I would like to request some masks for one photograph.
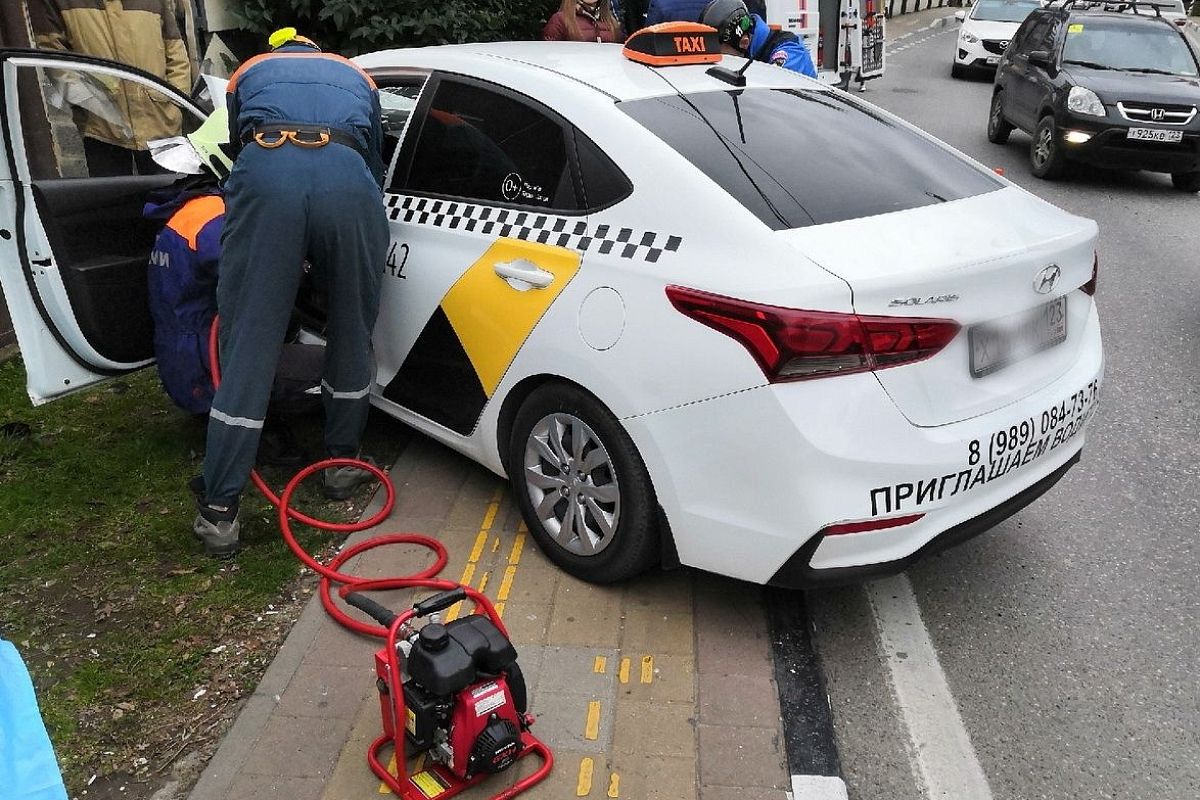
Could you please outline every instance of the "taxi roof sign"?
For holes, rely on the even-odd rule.
[[[667,22],[644,28],[632,34],[625,42],[623,53],[626,57],[636,62],[657,67],[678,65],[716,63],[722,56],[717,30],[707,25],[685,22]]]

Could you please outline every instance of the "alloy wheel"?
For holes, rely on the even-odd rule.
[[[1035,166],[1040,168],[1046,165],[1052,156],[1053,148],[1053,131],[1049,126],[1045,126],[1039,131],[1037,141],[1034,150],[1034,158]]]
[[[620,521],[621,495],[616,471],[608,451],[591,427],[580,419],[568,413],[553,413],[544,417],[533,426],[526,441],[524,457],[524,475],[531,504],[542,527],[562,548],[575,555],[590,556],[598,554],[611,544]]]

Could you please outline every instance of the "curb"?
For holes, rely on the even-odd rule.
[[[253,746],[263,732],[281,695],[299,668],[303,659],[325,620],[327,615],[315,590],[312,596],[253,692],[246,700],[232,726],[225,734],[217,750],[188,795],[186,800],[225,800],[233,782]],[[387,495],[381,488],[374,493],[359,519],[365,519],[381,510]],[[373,534],[360,532],[349,536],[344,546]],[[401,461],[408,452],[406,448],[398,457]]]

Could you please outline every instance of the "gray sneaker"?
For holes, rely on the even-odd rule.
[[[332,500],[345,500],[352,496],[360,485],[377,480],[375,474],[367,470],[353,467],[330,467],[323,470],[323,490],[326,497]],[[360,456],[359,460],[375,465],[375,460],[368,456]]]
[[[237,508],[221,511],[198,503],[198,513],[193,524],[193,534],[203,542],[206,554],[215,558],[226,558],[234,556],[240,549],[239,537],[240,525]]]

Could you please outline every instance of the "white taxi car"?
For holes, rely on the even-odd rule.
[[[467,45],[381,52],[359,58],[382,89],[388,137],[384,202],[393,230],[374,345],[378,366],[375,406],[510,479],[529,528],[544,551],[566,570],[591,581],[616,581],[660,562],[684,564],[760,583],[808,585],[902,568],[918,557],[991,527],[1043,493],[1078,461],[1099,394],[1103,360],[1096,306],[1096,225],[1042,201],[890,114],[847,94],[770,65],[751,63],[740,89],[714,77],[705,63],[655,68],[623,58],[620,46],[542,42]],[[185,130],[200,123],[202,109],[148,75],[79,55],[2,51],[5,158],[0,165],[0,276],[25,356],[31,398],[38,403],[148,364],[152,345],[144,274],[154,230],[139,215],[144,194],[175,175],[89,177],[78,156],[72,106],[93,87],[145,92],[180,110]],[[298,298],[319,333],[319,297]]]
[[[1041,7],[1043,3],[1038,0],[977,0],[968,11],[956,11],[954,17],[961,25],[957,39],[951,74],[956,78],[962,78],[972,72],[995,69],[1010,41],[1029,13]]]

